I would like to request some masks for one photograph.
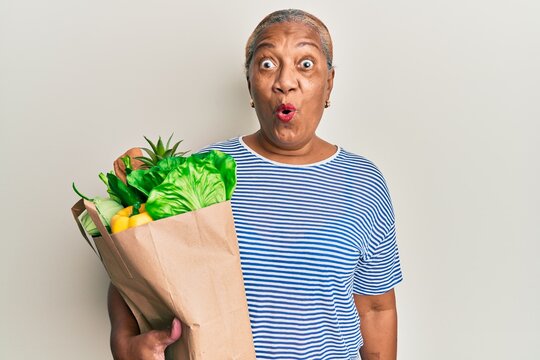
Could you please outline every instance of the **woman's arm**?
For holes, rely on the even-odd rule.
[[[397,314],[394,289],[393,289],[381,295],[364,295],[354,294],[354,299],[360,318],[360,323],[364,344],[360,350],[362,360],[395,360],[397,356]]]
[[[120,294],[116,288],[111,284],[109,288],[108,297],[108,307],[111,324],[111,348],[113,356],[115,360],[164,360],[164,354],[166,347],[178,340],[181,334],[181,325],[179,319],[174,319],[170,329],[160,330],[153,330],[144,334],[140,334],[139,328],[136,319]]]
[[[113,353],[114,359],[122,359],[122,351],[125,347],[126,339],[136,336],[140,334],[139,328],[136,319],[120,294],[111,282],[109,287],[108,296],[108,309],[111,325],[111,334],[110,341],[111,349]]]

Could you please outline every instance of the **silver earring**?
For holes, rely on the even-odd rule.
[[[331,101],[327,100],[326,99],[324,107],[327,108],[330,106],[330,102]]]

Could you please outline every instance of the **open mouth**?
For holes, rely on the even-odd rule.
[[[284,122],[287,122],[292,120],[296,112],[296,108],[291,104],[282,104],[276,108],[276,115],[278,119]]]

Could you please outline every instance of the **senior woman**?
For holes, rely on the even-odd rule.
[[[262,20],[249,38],[246,48],[246,71],[248,88],[261,128],[252,134],[216,143],[201,150],[218,149],[233,156],[237,163],[237,185],[231,201],[238,239],[249,312],[257,359],[323,359],[327,360],[358,359],[360,353],[362,359],[396,359],[397,323],[394,287],[402,278],[395,236],[394,216],[389,194],[383,176],[372,162],[318,137],[315,132],[325,109],[329,106],[335,71],[332,64],[332,42],[326,26],[317,18],[301,10],[284,10],[274,12]],[[164,359],[164,349],[181,336],[180,323],[175,318],[170,329],[140,334],[135,319],[115,288],[111,286],[109,294],[109,311],[112,325],[111,346],[116,359]]]

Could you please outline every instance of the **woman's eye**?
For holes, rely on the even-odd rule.
[[[275,65],[271,60],[267,59],[261,62],[261,68],[266,69],[271,69],[275,67]]]
[[[314,65],[312,61],[306,59],[301,62],[301,65],[303,69],[311,69],[313,66]]]

